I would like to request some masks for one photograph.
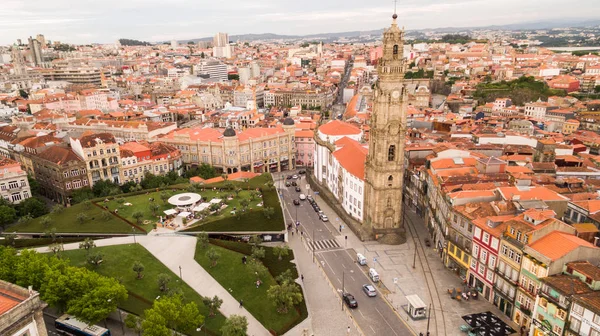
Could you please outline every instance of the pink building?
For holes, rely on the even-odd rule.
[[[314,140],[314,132],[311,130],[296,130],[295,135],[295,142],[297,150],[296,155],[296,162],[297,166],[313,167]]]

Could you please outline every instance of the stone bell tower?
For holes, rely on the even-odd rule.
[[[399,28],[396,21],[398,16],[394,13],[392,25],[383,32],[383,57],[379,59],[377,67],[378,79],[373,92],[373,109],[370,122],[369,149],[365,169],[365,207],[366,215],[365,222],[367,231],[376,239],[386,244],[401,244],[406,241],[404,224],[402,220],[403,212],[404,146],[405,148],[407,98],[404,82],[405,63],[403,57],[404,30]]]

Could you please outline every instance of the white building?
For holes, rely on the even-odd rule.
[[[15,204],[17,204],[31,196],[31,192],[27,177],[27,173],[22,169],[20,164],[13,160],[5,158],[0,159],[0,195],[5,199]]]
[[[600,302],[600,292],[596,291],[590,293],[574,296],[569,315],[569,321],[568,328],[565,332],[565,335],[570,336],[588,335],[593,336],[600,335],[600,307],[598,307],[598,302]]]
[[[196,67],[198,70],[197,72],[202,75],[208,75],[212,81],[227,81],[228,77],[227,66],[217,60],[206,60],[201,63]]]
[[[335,143],[337,150],[333,153],[331,163],[332,168],[327,177],[327,186],[348,214],[360,222],[364,219],[364,191],[365,163],[368,150],[367,145],[351,139],[346,136]]]

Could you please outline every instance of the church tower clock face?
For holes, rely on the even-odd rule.
[[[405,241],[405,235],[404,224],[402,220],[403,208],[404,152],[406,137],[406,113],[407,105],[404,88],[404,78],[405,60],[403,55],[404,31],[398,27],[396,20],[398,16],[394,15],[392,24],[383,34],[382,57],[378,60],[377,71],[378,79],[374,89],[372,114],[369,124],[371,129],[369,139],[369,154],[365,169],[365,220],[372,232],[373,238],[378,239],[388,244],[397,244]]]

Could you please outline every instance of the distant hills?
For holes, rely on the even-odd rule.
[[[503,25],[495,25],[475,27],[455,27],[433,28],[414,30],[407,30],[408,33],[429,32],[433,31],[449,33],[488,29],[493,30],[531,30],[557,28],[566,28],[570,27],[575,28],[600,26],[600,19],[570,19],[568,20],[553,20],[519,23]],[[384,28],[380,29],[363,31],[353,31],[330,33],[326,33],[303,35],[281,35],[272,33],[252,34],[230,35],[230,41],[280,40],[311,39],[328,41],[346,37],[354,37],[370,35],[373,36],[381,36]],[[191,41],[195,42],[204,41],[212,41],[212,37],[194,38],[193,39],[181,40],[179,42],[184,43]]]

